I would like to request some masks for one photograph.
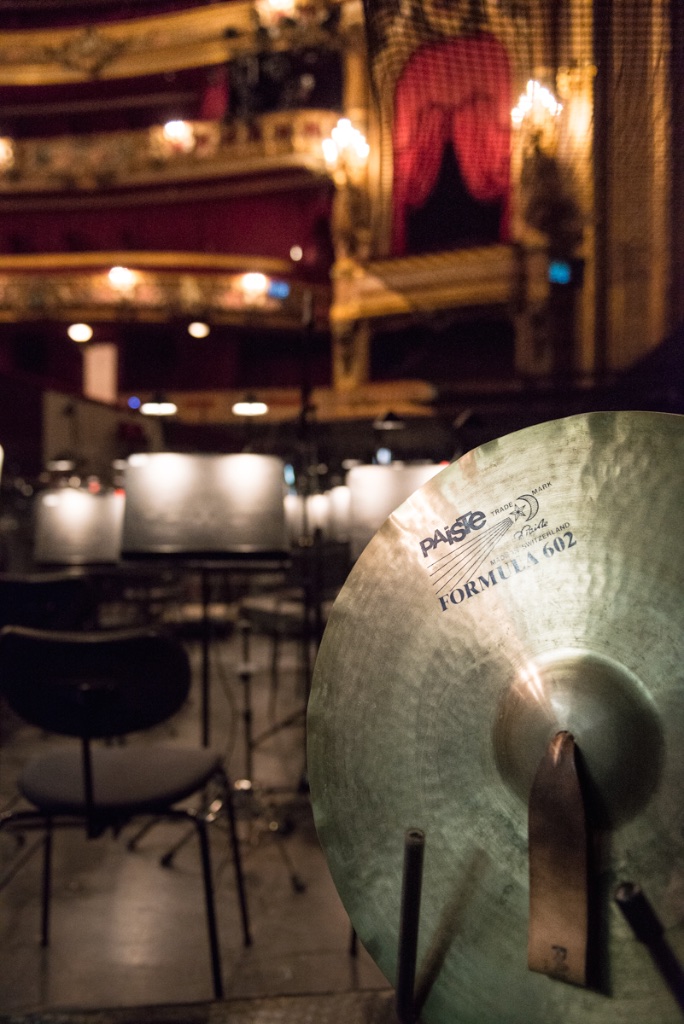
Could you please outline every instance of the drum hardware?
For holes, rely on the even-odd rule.
[[[415,980],[425,837],[423,831],[414,828],[406,831],[404,839],[404,856],[399,934],[395,1007],[400,1024],[416,1024]]]
[[[661,976],[674,996],[680,1008],[684,1011],[684,972],[665,937],[664,927],[640,887],[631,882],[621,882],[615,893],[615,901],[624,915],[638,940],[646,946]]]

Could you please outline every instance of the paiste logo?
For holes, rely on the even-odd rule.
[[[420,543],[423,556],[427,557],[429,551],[436,548],[443,543],[456,544],[460,543],[473,531],[480,531],[486,525],[486,517],[483,511],[467,512],[458,518],[450,527],[445,526],[443,531],[436,529],[432,537],[423,538]]]
[[[462,514],[449,526],[435,530],[433,534],[420,540],[421,554],[427,559],[435,553],[427,567],[438,597],[449,593],[462,586],[475,588],[472,578],[514,523],[528,522],[536,516],[539,510],[539,502],[533,494],[523,494],[514,501],[494,510],[494,514],[506,511],[506,516],[487,527],[487,517],[483,511],[472,511]],[[448,550],[439,554],[439,548],[447,544]]]

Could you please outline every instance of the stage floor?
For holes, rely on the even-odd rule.
[[[243,805],[240,828],[254,943],[246,950],[241,943],[231,863],[224,858],[225,834],[217,828],[212,835],[226,1005],[243,1016],[207,1016],[212,993],[199,865],[193,840],[182,849],[170,870],[159,866],[159,859],[179,833],[177,828],[156,826],[144,837],[135,853],[126,849],[130,830],[113,842],[109,836],[87,842],[81,833],[61,830],[55,840],[51,947],[43,951],[39,945],[40,855],[32,856],[0,894],[0,1012],[20,1021],[27,1014],[71,1008],[72,1013],[55,1021],[78,1020],[73,1010],[158,1006],[150,1020],[180,1020],[162,1007],[186,1007],[184,1020],[195,1021],[186,1008],[195,1003],[202,1022],[296,1020],[285,1015],[250,1016],[245,1007],[265,998],[371,992],[359,1022],[379,1020],[375,1013],[385,1013],[387,982],[361,947],[356,957],[349,955],[351,927],[331,881],[316,835],[303,783],[304,776],[304,689],[298,644],[287,640],[280,656],[280,680],[274,703],[270,677],[270,642],[255,634],[250,659],[255,668],[252,686],[255,735],[292,716],[295,720],[256,748],[252,773],[257,799]],[[210,742],[225,752],[233,780],[246,774],[243,709],[245,690],[235,670],[241,659],[240,636],[228,626],[211,643]],[[4,708],[0,720],[0,806],[5,806],[13,794],[13,781],[23,760],[47,744],[48,738],[11,718]],[[195,668],[191,703],[161,732],[167,741],[201,742],[201,645],[195,628],[185,638]],[[17,854],[13,837],[0,835],[0,877]],[[299,1015],[298,1020],[342,1020],[330,1001],[313,1017]],[[112,1022],[148,1019],[129,1011],[111,1017]],[[279,791],[269,798],[263,791],[274,788]]]

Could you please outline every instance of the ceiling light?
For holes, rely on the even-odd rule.
[[[293,245],[290,250],[290,258],[296,262],[300,261],[303,257],[303,252],[302,247],[298,245]]]
[[[161,416],[169,416],[177,413],[177,405],[173,402],[166,400],[163,396],[157,395],[154,399],[144,402],[141,406],[140,410],[144,415]]]
[[[376,430],[382,430],[386,431],[403,429],[405,426],[405,422],[394,413],[390,411],[382,417],[376,418],[373,423],[373,428]]]
[[[93,335],[93,330],[88,324],[82,323],[74,323],[69,326],[67,330],[68,337],[74,342],[83,343],[89,341]]]
[[[268,412],[268,405],[264,402],[257,399],[254,395],[248,394],[242,400],[236,401],[232,407],[233,414],[247,417],[263,415]]]
[[[191,337],[198,339],[206,338],[210,332],[210,327],[207,323],[199,321],[194,321],[188,325],[187,330]]]

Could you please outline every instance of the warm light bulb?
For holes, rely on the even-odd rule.
[[[191,337],[198,339],[206,338],[210,332],[210,325],[200,321],[196,321],[189,324],[187,330]]]
[[[136,276],[134,272],[128,268],[121,266],[115,266],[110,269],[108,275],[109,281],[114,288],[121,290],[125,290],[129,289],[135,284]]]
[[[0,137],[0,170],[8,170],[14,165],[14,146],[12,140],[7,137]]]
[[[256,272],[249,272],[242,275],[241,286],[247,300],[255,300],[265,295],[268,288],[268,279],[264,274]]]
[[[329,166],[334,166],[338,159],[339,155],[338,146],[333,138],[328,137],[328,138],[323,139],[321,144],[325,161]]]
[[[352,139],[354,130],[352,126],[351,121],[347,118],[340,118],[331,132],[332,138],[340,150],[346,148],[350,143]]]
[[[89,341],[93,335],[93,330],[88,324],[82,323],[74,323],[69,326],[67,330],[68,337],[75,342],[82,343]]]
[[[174,147],[183,152],[189,152],[194,148],[195,142],[194,131],[192,125],[185,121],[181,120],[172,120],[165,124],[163,130],[164,137],[168,142],[172,143]]]
[[[321,142],[324,159],[329,169],[334,171],[346,166],[348,170],[360,171],[367,161],[370,151],[369,144],[361,131],[353,126],[349,118],[340,118],[335,126],[331,131],[331,135]]]
[[[303,257],[303,252],[302,247],[298,245],[293,245],[290,250],[290,258],[295,262],[301,261]]]
[[[554,118],[559,116],[563,109],[563,105],[559,103],[549,89],[536,80],[530,79],[527,83],[525,92],[520,95],[517,105],[511,110],[511,119],[516,126],[521,124],[529,116],[534,122],[547,117]]]

